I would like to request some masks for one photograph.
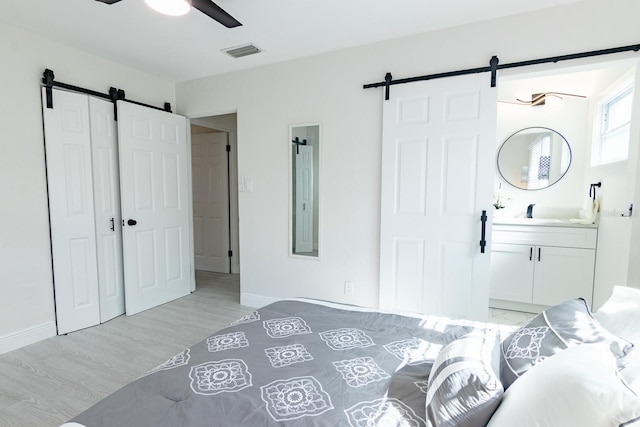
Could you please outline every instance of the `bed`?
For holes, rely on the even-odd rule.
[[[513,427],[516,416],[518,426],[628,426],[640,420],[640,399],[620,374],[632,360],[634,346],[630,341],[609,332],[592,316],[584,300],[572,300],[548,309],[522,328],[438,317],[400,314],[307,299],[291,299],[274,303],[250,313],[175,356],[66,423],[63,427],[150,426],[158,427],[231,426],[382,426]],[[576,386],[595,382],[599,388],[593,404],[588,396],[577,398]],[[569,386],[568,390],[548,380],[552,374],[553,378],[569,375],[560,383]],[[557,404],[558,411],[549,410],[549,405]],[[522,411],[533,412],[527,420]],[[576,405],[586,408],[576,412]]]

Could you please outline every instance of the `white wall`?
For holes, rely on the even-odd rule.
[[[241,282],[243,302],[257,304],[276,297],[307,296],[377,306],[378,300],[380,165],[382,90],[363,90],[361,85],[382,80],[388,71],[398,78],[487,65],[494,53],[504,63],[638,43],[640,38],[636,17],[640,15],[640,3],[636,0],[587,0],[566,6],[435,32],[263,67],[186,82],[177,86],[178,111],[188,116],[200,116],[229,111],[238,111],[238,146],[239,174],[255,181],[254,193],[241,193],[239,203],[240,216]],[[288,233],[288,128],[289,124],[319,121],[323,124],[321,219],[320,229],[323,255],[319,261],[289,258],[287,249]],[[343,294],[344,280],[354,281],[356,291],[351,298]]]
[[[636,106],[640,106],[640,92],[637,85],[640,80],[639,67],[630,67],[625,73],[605,82],[603,89],[591,102],[591,113],[594,117],[597,113],[597,105],[613,91],[618,90],[621,82],[633,77],[636,82],[634,101],[633,124],[630,139],[629,158],[625,161],[599,166],[591,167],[589,162],[587,169],[587,182],[602,182],[602,187],[597,189],[601,206],[598,239],[598,253],[596,261],[594,300],[594,307],[603,304],[610,295],[613,287],[627,285],[640,287],[640,272],[639,267],[640,253],[637,249],[640,245],[640,217],[637,210],[632,218],[627,217],[630,203],[640,201],[638,190],[638,166],[640,159],[640,112]],[[589,130],[593,135],[599,130],[596,122]],[[588,150],[591,151],[595,136],[589,139]]]
[[[175,104],[175,88],[173,84],[23,31],[0,23],[0,79],[2,86],[0,103],[0,353],[55,333],[52,273],[48,221],[44,150],[39,82],[46,67],[55,71],[56,80],[106,93],[111,86],[124,89],[128,98],[160,106],[166,101]]]

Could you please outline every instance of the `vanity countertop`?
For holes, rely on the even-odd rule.
[[[596,219],[595,223],[584,224],[580,223],[572,222],[568,219],[550,219],[544,218],[502,217],[493,217],[493,225],[517,225],[540,226],[563,227],[588,228],[598,228],[598,219]]]

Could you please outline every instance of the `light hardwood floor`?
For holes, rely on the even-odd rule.
[[[239,305],[239,276],[196,271],[197,290],[191,295],[130,317],[121,316],[103,324],[63,336],[57,336],[15,351],[0,355],[0,427],[55,427],[67,421],[103,398],[167,360],[174,355],[200,341],[254,309]],[[491,321],[498,323],[523,324],[534,315],[491,309]]]
[[[191,295],[130,317],[121,316],[103,324],[63,336],[54,337],[0,356],[0,427],[53,427],[62,424],[100,400],[186,348],[196,343],[252,310],[239,304],[239,276],[202,272],[196,272],[197,290]]]

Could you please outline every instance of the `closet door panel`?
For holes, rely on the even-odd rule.
[[[92,152],[92,164],[94,180],[94,192],[96,247],[98,262],[99,292],[100,298],[100,321],[104,322],[124,313],[124,281],[122,255],[122,227],[120,207],[118,153],[117,140],[117,127],[114,117],[113,103],[89,96]]]
[[[56,313],[58,335],[99,324],[100,320],[99,297],[92,177],[91,140],[89,118],[89,102],[87,96],[53,89],[54,108],[42,108],[45,131],[45,144],[50,215]],[[43,104],[46,107],[46,89],[42,88]]]
[[[126,308],[127,316],[190,294],[193,274],[191,259],[190,205],[189,158],[186,134],[186,119],[181,116],[120,101],[118,105],[118,140],[119,144],[121,200],[124,223],[123,238]]]

